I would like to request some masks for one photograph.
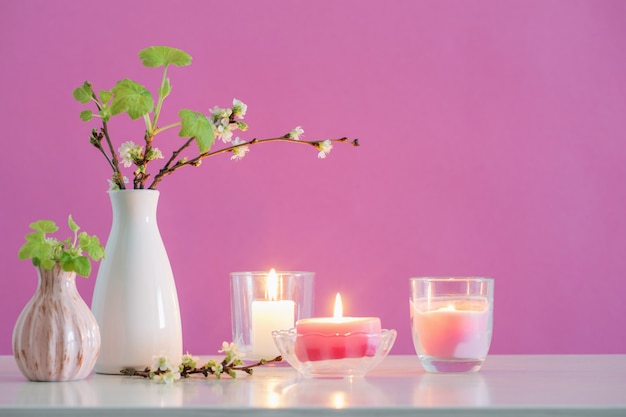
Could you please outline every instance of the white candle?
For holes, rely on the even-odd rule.
[[[291,300],[278,300],[278,278],[273,268],[268,275],[266,283],[266,300],[254,300],[251,307],[252,347],[252,354],[257,358],[271,359],[280,354],[274,343],[272,336],[272,330],[284,330],[294,328],[295,308],[295,302]]]

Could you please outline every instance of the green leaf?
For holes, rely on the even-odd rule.
[[[39,242],[43,242],[45,239],[45,233],[40,231],[36,231],[34,232],[28,233],[25,237],[27,241]]]
[[[178,49],[165,46],[151,46],[139,52],[139,56],[144,66],[151,68],[173,65],[180,66],[186,66],[191,64],[191,56],[183,51]]]
[[[125,79],[118,82],[112,89],[113,95],[113,99],[111,107],[112,116],[123,112],[127,112],[131,119],[135,120],[142,117],[152,111],[154,107],[154,103],[152,95],[145,87],[129,79]]]
[[[111,91],[105,90],[101,90],[99,93],[101,102],[104,103],[106,103],[112,98],[113,94]]]
[[[103,247],[100,243],[99,239],[95,236],[90,236],[83,232],[79,236],[79,245],[80,249],[88,253],[89,257],[91,257],[95,262],[101,259],[105,256],[105,252]]]
[[[36,240],[32,239],[25,243],[20,249],[18,253],[18,259],[23,260],[33,258],[45,258],[51,253],[51,249],[50,245],[45,244],[43,234],[41,234],[41,240]]]
[[[69,272],[74,271],[74,264],[75,256],[67,252],[62,252],[59,259],[59,263],[61,267],[64,271]]]
[[[69,215],[68,218],[68,225],[71,231],[73,232],[77,232],[80,228],[73,219],[71,215]]]
[[[213,128],[211,123],[207,117],[204,114],[185,109],[184,109],[179,112],[179,116],[181,117],[181,128],[179,134],[180,137],[194,137],[198,146],[200,154],[207,152],[211,147],[215,139]]]
[[[37,266],[41,266],[44,270],[50,270],[55,266],[56,262],[55,260],[49,259],[43,259],[41,260],[37,259],[38,262],[39,260],[39,265],[35,265]],[[35,258],[33,258],[33,264],[35,264]]]
[[[89,260],[87,257],[80,255],[73,255],[69,253],[65,252],[61,256],[59,262],[63,270],[67,272],[75,272],[79,275],[84,277],[88,277],[91,271],[91,265]]]
[[[29,227],[34,230],[37,231],[45,233],[51,233],[55,232],[59,229],[58,228],[55,223],[55,222],[48,220],[40,220],[38,221],[30,224]]]
[[[108,122],[110,120],[111,116],[111,107],[103,104],[101,110],[99,111],[99,115],[102,119],[104,122]]]
[[[32,253],[32,246],[33,246],[32,242],[27,242],[19,249],[18,254],[18,258],[19,260],[23,260],[31,258],[30,254]]]
[[[86,81],[84,84],[77,88],[73,92],[73,97],[78,101],[83,104],[87,103],[92,99],[93,91],[90,83]]]
[[[163,98],[167,97],[170,93],[172,88],[170,82],[169,78],[166,78],[164,81],[163,86],[159,89],[159,93],[162,98]]]
[[[73,270],[79,275],[84,277],[88,277],[91,271],[91,264],[88,258],[84,256],[76,256],[73,261]]]
[[[92,119],[93,117],[93,111],[91,110],[85,110],[80,112],[80,119],[84,121],[88,121]]]

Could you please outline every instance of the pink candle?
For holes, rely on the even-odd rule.
[[[412,315],[413,329],[424,354],[435,357],[446,358],[475,358],[482,357],[487,354],[491,337],[488,324],[489,318],[489,304],[486,299],[458,300],[450,299],[426,302],[420,305],[414,305]]]
[[[381,323],[378,317],[362,317],[358,318],[342,316],[341,297],[337,294],[334,317],[301,319],[296,322],[296,328],[297,336],[295,346],[295,353],[300,361],[314,361],[334,359],[355,358],[366,356],[374,356],[381,340]]]

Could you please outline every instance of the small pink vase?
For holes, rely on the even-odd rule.
[[[37,268],[39,283],[36,293],[20,314],[13,331],[13,353],[19,369],[26,378],[35,381],[59,381],[78,380],[86,378],[93,369],[100,350],[100,335],[97,323],[91,311],[77,291],[74,272],[64,272],[58,264],[48,271]]]

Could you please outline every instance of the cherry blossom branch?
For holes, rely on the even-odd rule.
[[[125,183],[130,181],[122,174],[122,168],[128,168],[134,165],[133,189],[144,189],[149,179],[153,181],[147,189],[155,189],[162,179],[184,166],[198,166],[203,159],[232,151],[232,159],[241,159],[249,150],[249,146],[257,144],[282,141],[312,146],[319,150],[318,157],[323,158],[331,151],[334,142],[346,142],[358,147],[358,139],[350,140],[344,138],[315,141],[300,140],[304,132],[301,126],[296,127],[284,136],[245,142],[238,137],[233,138],[234,130],[245,131],[249,128],[243,120],[248,106],[240,100],[233,98],[232,105],[224,108],[216,106],[209,110],[209,114],[184,108],[178,111],[179,120],[161,127],[158,125],[165,98],[172,92],[172,86],[167,75],[168,67],[173,66],[179,67],[191,65],[191,56],[182,50],[166,46],[151,46],[140,51],[139,56],[145,68],[163,68],[156,107],[153,98],[153,94],[142,85],[128,78],[121,79],[109,90],[100,89],[97,95],[90,81],[86,81],[72,91],[72,95],[80,103],[84,105],[94,102],[97,109],[96,113],[89,109],[80,111],[80,119],[86,122],[98,116],[103,121],[99,131],[93,130],[89,140],[104,156],[113,171],[113,175],[109,185],[111,190],[126,189]],[[115,150],[109,134],[107,123],[112,117],[125,112],[132,120],[143,119],[145,126],[143,144],[138,144],[131,140],[122,142],[119,148]],[[156,135],[180,125],[179,138],[188,138],[171,156],[165,165],[159,171],[153,170],[154,175],[148,171],[148,166],[153,166],[152,161],[165,158],[154,140]],[[193,141],[197,142],[199,154],[189,160],[181,155],[182,151],[188,148]],[[210,148],[219,138],[227,147],[210,152]]]
[[[178,374],[174,377],[175,379],[184,378],[188,378],[195,374],[200,374],[206,377],[213,375],[220,379],[222,374],[226,374],[236,379],[236,370],[252,376],[254,368],[262,366],[271,363],[281,362],[283,360],[281,355],[269,360],[263,359],[257,362],[243,366],[239,360],[232,361],[232,357],[228,356],[219,363],[211,361],[200,367],[196,367],[194,362],[193,364],[183,363],[178,370]],[[125,368],[120,371],[121,374],[128,376],[134,376],[151,379],[159,379],[168,374],[172,373],[172,369],[158,369],[154,370],[149,367],[147,367],[142,370],[137,370],[133,368]]]
[[[93,131],[90,139],[92,144],[103,154],[114,171],[113,180],[121,189],[125,188],[123,178],[119,164],[118,158],[113,146],[108,130],[108,126],[106,121],[102,119],[102,126],[100,129],[100,133],[96,133],[95,128]],[[93,90],[91,96],[93,101],[94,101],[99,112],[102,112],[103,107]],[[105,139],[111,155],[111,157],[107,154],[102,145],[102,139]]]
[[[185,149],[190,146],[190,144],[194,141],[194,137],[191,137],[179,148],[173,152],[171,157],[160,171],[161,172],[162,171],[169,170],[170,166],[181,152]]]
[[[173,165],[170,165],[180,152],[188,146],[194,138],[190,138],[181,148],[174,152],[172,156],[161,170],[156,174],[152,183],[148,188],[151,189],[156,189],[157,184],[166,176],[185,166],[198,166],[202,160],[210,157],[229,152],[233,152],[238,148],[265,143],[276,142],[286,142],[312,146],[318,149],[326,142],[331,143],[335,142],[340,143],[348,143],[354,146],[359,146],[359,139],[354,139],[349,141],[347,137],[332,139],[309,141],[291,138],[287,135],[284,136],[265,139],[259,139],[255,138],[248,142],[239,143],[234,145],[217,150],[203,153],[192,159],[182,159],[178,161]]]

